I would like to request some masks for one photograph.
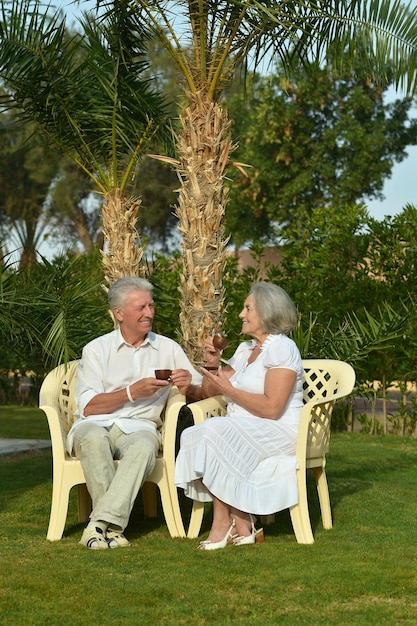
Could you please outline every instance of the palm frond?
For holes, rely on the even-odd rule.
[[[332,327],[331,322],[325,327],[320,326],[317,322],[318,317],[310,317],[307,325],[301,321],[298,328],[294,331],[293,336],[304,358],[332,358],[348,361],[353,365],[368,357],[372,352],[391,349],[396,341],[402,336],[410,318],[410,310],[404,304],[397,310],[393,309],[388,303],[383,303],[379,308],[378,314],[374,316],[364,309],[357,313],[348,313],[343,322],[335,331]]]
[[[361,54],[364,58],[370,77],[381,82],[386,80],[387,64],[392,60],[397,84],[411,93],[416,90],[417,10],[411,1],[407,6],[400,0],[304,0],[284,2],[277,0],[262,1],[254,0],[199,0],[171,3],[164,0],[134,0],[134,4],[152,31],[170,53],[186,80],[188,89],[194,94],[203,88],[214,98],[218,97],[224,85],[238,67],[252,61],[255,68],[263,60],[279,59],[287,66],[314,58],[331,61],[334,67],[341,69],[341,58],[345,64],[348,51],[352,60]],[[106,1],[100,5],[108,6]]]
[[[16,106],[20,116],[26,120],[35,120],[39,128],[57,145],[74,159],[93,179],[103,192],[114,186],[124,187],[128,178],[126,172],[120,173],[120,159],[128,155],[128,168],[129,172],[156,134],[164,135],[165,110],[163,97],[155,92],[150,81],[142,75],[148,64],[146,53],[147,33],[126,1],[116,2],[106,21],[86,12],[80,20],[82,34],[68,34],[64,22],[57,13],[50,18],[39,2],[13,0],[8,11],[4,7],[0,27],[0,75],[7,89],[7,97],[2,100],[6,106]]]
[[[341,0],[319,1],[314,0],[286,4],[290,20],[283,24],[281,8],[269,9],[267,14],[279,24],[281,28],[288,29],[288,36],[284,45],[280,36],[273,44],[273,51],[281,56],[288,63],[291,58],[297,63],[301,59],[325,59],[332,64],[334,69],[341,72],[353,67],[345,64],[350,60],[353,65],[359,56],[370,78],[385,84],[389,79],[387,71],[393,67],[397,86],[410,93],[414,93],[416,89],[417,51],[417,8],[413,2],[406,4],[400,0],[371,0],[367,3],[360,0]],[[258,3],[261,12],[263,3]]]

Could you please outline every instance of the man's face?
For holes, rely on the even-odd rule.
[[[154,316],[154,302],[151,293],[147,291],[136,290],[131,292],[123,308],[114,308],[115,316],[119,323],[124,336],[129,340],[137,336],[143,337],[151,330]]]

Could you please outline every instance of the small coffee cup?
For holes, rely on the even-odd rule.
[[[155,376],[157,379],[164,380],[169,380],[172,374],[172,370],[170,369],[156,369],[155,372]]]
[[[220,335],[215,335],[213,338],[213,345],[216,349],[221,350],[225,349],[228,345],[229,344],[229,340],[225,337]]]

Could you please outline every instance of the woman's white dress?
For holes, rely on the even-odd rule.
[[[175,484],[183,489],[188,497],[204,502],[212,500],[210,493],[222,501],[242,511],[260,515],[265,515],[285,509],[298,502],[295,449],[300,412],[303,404],[303,370],[301,356],[295,343],[284,334],[268,336],[261,349],[261,353],[252,364],[246,363],[256,342],[243,342],[228,363],[235,371],[230,380],[234,387],[253,393],[263,394],[266,371],[271,368],[286,368],[296,372],[296,381],[284,412],[277,420],[256,417],[232,401],[228,403],[227,416],[210,418],[201,424],[187,428],[182,432],[180,450],[176,460]]]

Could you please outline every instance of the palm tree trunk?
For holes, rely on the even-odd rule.
[[[188,95],[188,105],[180,116],[182,131],[177,137],[178,162],[177,173],[181,183],[176,214],[179,220],[179,229],[182,235],[182,271],[180,288],[182,295],[180,322],[183,340],[183,347],[192,362],[197,366],[203,363],[203,346],[205,338],[221,330],[224,298],[222,279],[227,242],[224,238],[224,217],[228,191],[224,186],[224,174],[232,148],[231,143],[230,124],[226,110],[209,100],[202,92],[196,95]]]
[[[140,204],[140,200],[125,198],[117,188],[106,194],[102,212],[102,226],[104,237],[103,263],[106,282],[110,285],[122,276],[142,276],[144,272],[142,264],[143,250],[140,244],[140,238],[136,230],[137,214]]]

